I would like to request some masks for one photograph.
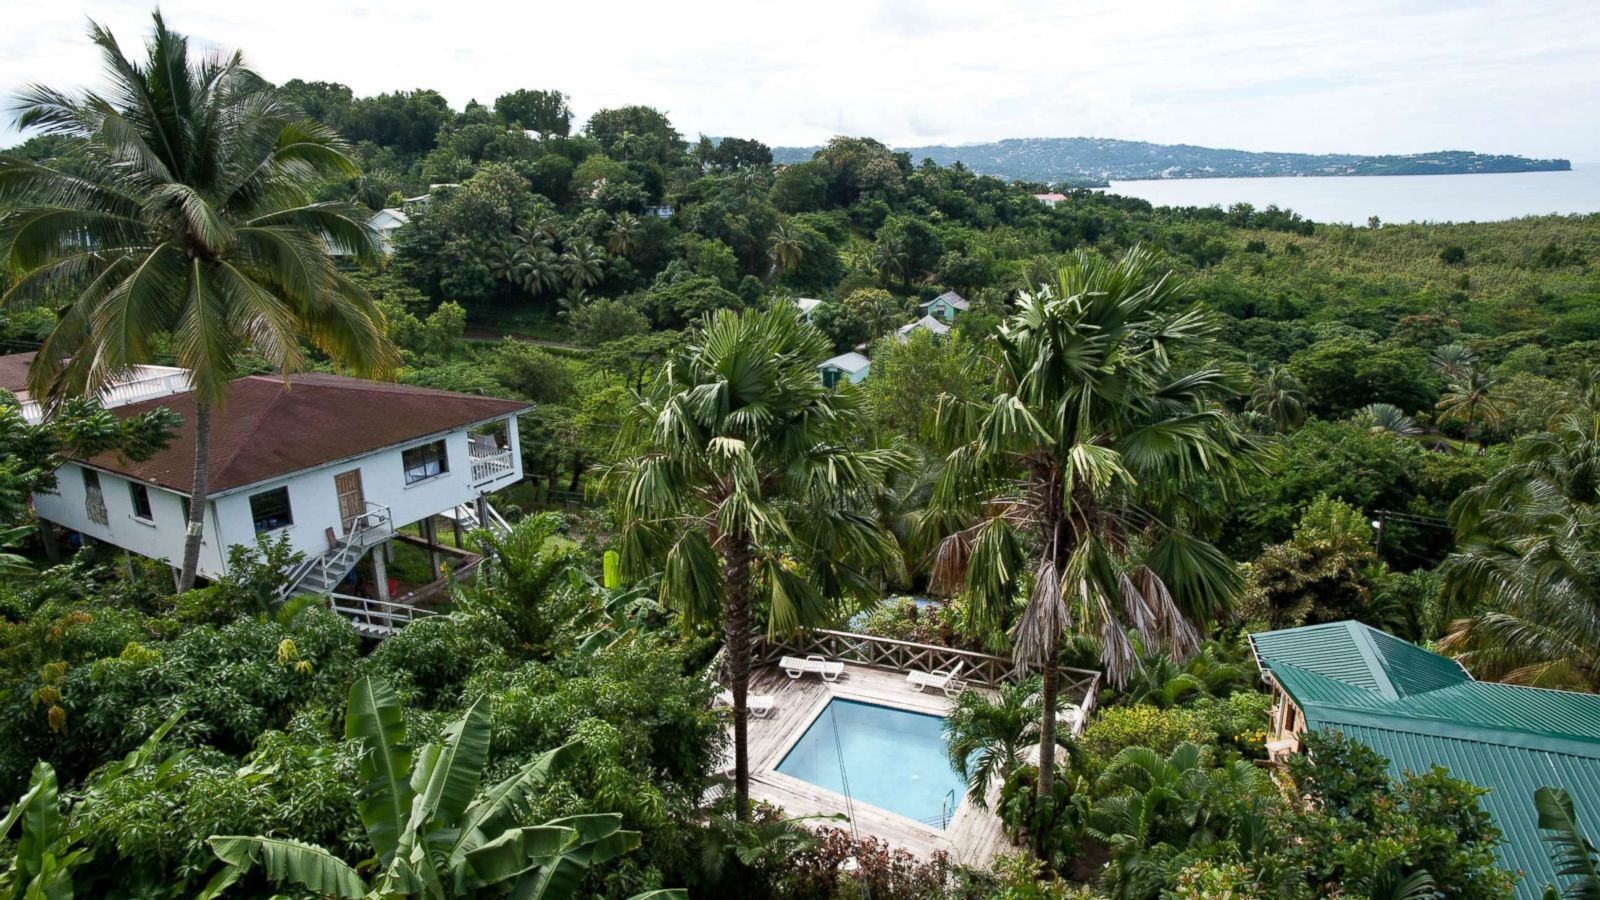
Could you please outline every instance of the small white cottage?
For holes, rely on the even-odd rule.
[[[825,387],[833,388],[842,380],[856,385],[865,380],[870,370],[870,360],[865,356],[857,352],[851,351],[836,356],[820,364],[818,369]]]

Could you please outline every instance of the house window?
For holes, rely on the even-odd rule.
[[[133,513],[136,518],[148,521],[154,521],[148,489],[144,484],[130,482],[129,486],[133,509]]]
[[[835,368],[827,368],[822,371],[822,383],[825,388],[832,388],[836,386],[840,379],[841,371]]]
[[[288,490],[285,486],[249,496],[255,532],[258,534],[292,525],[293,520]]]
[[[449,469],[445,440],[439,440],[402,451],[402,461],[407,485],[448,473]]]
[[[81,469],[85,491],[85,500],[86,514],[90,521],[103,526],[109,526],[109,520],[98,472],[87,468]]]

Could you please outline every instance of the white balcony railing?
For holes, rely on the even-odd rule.
[[[113,385],[102,392],[99,399],[102,407],[111,408],[189,391],[191,387],[188,371],[180,368],[157,366],[139,366],[128,380]],[[31,424],[38,424],[43,418],[44,411],[43,404],[36,400],[24,400],[21,404],[21,410],[25,420]]]
[[[510,449],[481,454],[474,446],[471,459],[471,486],[478,487],[510,475],[515,472]]]

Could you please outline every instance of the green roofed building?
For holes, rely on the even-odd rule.
[[[1491,789],[1482,803],[1506,837],[1498,850],[1504,865],[1522,875],[1517,896],[1535,899],[1556,877],[1536,824],[1532,795],[1539,786],[1562,787],[1572,795],[1580,824],[1590,841],[1600,845],[1600,696],[1477,681],[1456,662],[1359,623],[1346,621],[1254,634],[1250,638],[1258,662],[1275,695],[1267,748],[1276,757],[1299,749],[1298,735],[1308,728],[1340,733],[1364,743],[1389,760],[1393,775],[1444,766],[1455,777]]]

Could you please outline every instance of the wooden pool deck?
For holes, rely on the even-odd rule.
[[[753,673],[750,693],[773,695],[775,705],[767,718],[750,717],[751,799],[780,807],[790,816],[848,813],[845,796],[775,771],[780,762],[830,700],[836,697],[942,716],[954,705],[940,690],[917,692],[907,684],[904,673],[849,663],[837,681],[827,682],[812,673],[793,680],[775,665],[759,666]],[[999,819],[989,810],[963,800],[945,830],[855,800],[853,804],[855,828],[862,837],[873,836],[925,859],[942,850],[958,863],[986,866],[995,853],[1010,849]],[[851,823],[841,820],[835,826],[848,831]],[[724,767],[732,769],[731,746]],[[991,805],[999,787],[991,788]]]

